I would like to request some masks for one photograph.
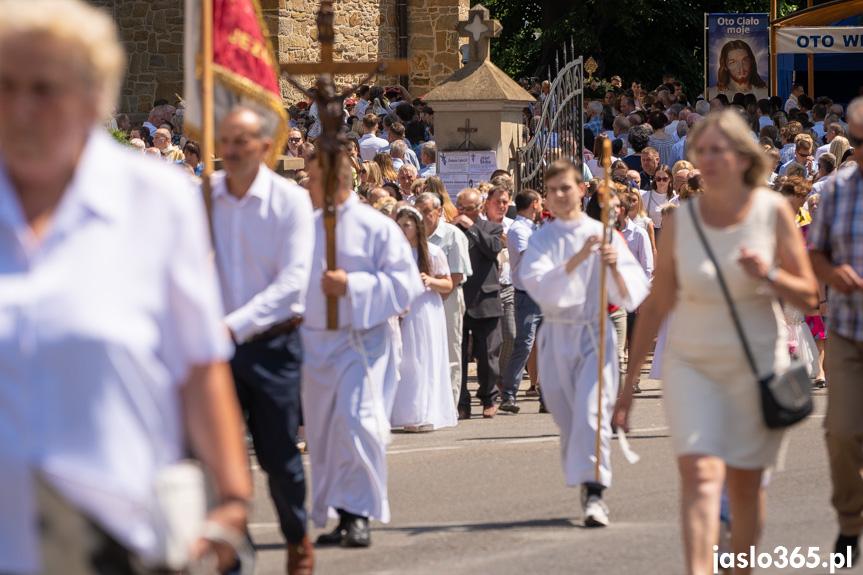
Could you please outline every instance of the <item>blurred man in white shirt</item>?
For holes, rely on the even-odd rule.
[[[301,454],[296,445],[300,414],[300,369],[302,350],[298,329],[305,309],[305,297],[311,265],[311,246],[314,242],[312,206],[307,193],[296,184],[277,175],[263,164],[272,143],[265,135],[262,117],[249,108],[236,108],[221,121],[218,144],[224,170],[212,176],[212,222],[215,253],[226,313],[225,323],[237,345],[231,365],[240,402],[246,414],[258,461],[268,476],[270,493],[278,513],[281,530],[287,542],[288,573],[311,574],[315,553],[306,532],[305,481]]]

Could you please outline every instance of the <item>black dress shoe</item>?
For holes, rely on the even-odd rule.
[[[840,534],[837,539],[835,544],[834,553],[846,559],[849,554],[848,548],[850,547],[851,564],[843,564],[842,568],[850,568],[854,565],[856,565],[860,555],[859,542],[860,535],[854,536],[847,536]]]
[[[507,400],[500,404],[498,409],[501,411],[508,412],[514,414],[519,413],[520,407],[512,400]]]
[[[371,543],[368,525],[368,519],[364,517],[355,516],[349,522],[345,533],[341,543],[343,547],[369,547]]]
[[[322,546],[337,545],[341,545],[347,530],[347,523],[343,518],[339,523],[335,529],[329,533],[321,534],[316,541],[316,545]]]
[[[548,414],[549,412],[546,407],[543,401],[540,401],[539,408],[539,413],[542,414]]]

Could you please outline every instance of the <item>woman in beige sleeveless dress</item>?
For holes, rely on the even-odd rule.
[[[784,324],[776,296],[805,310],[817,304],[816,281],[787,203],[780,195],[759,186],[765,179],[765,157],[749,136],[749,129],[735,111],[708,115],[690,133],[692,159],[705,180],[707,191],[703,197],[688,200],[666,224],[660,241],[654,285],[634,334],[630,359],[635,368],[629,371],[614,414],[614,422],[627,431],[634,382],[659,326],[673,308],[663,366],[664,393],[672,441],[681,474],[683,535],[688,573],[695,575],[713,573],[713,546],[718,542],[721,492],[726,482],[733,517],[732,552],[749,554],[750,546],[756,545],[764,519],[761,483],[763,469],[773,464],[783,433],[766,427],[763,421],[757,380],[750,367],[711,262],[696,232],[698,222],[716,257],[741,320],[761,377],[788,366],[789,358]],[[735,575],[750,574],[750,568],[736,567]]]

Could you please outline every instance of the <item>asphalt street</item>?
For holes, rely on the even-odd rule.
[[[637,464],[628,464],[617,444],[612,447],[613,485],[604,495],[610,510],[611,526],[600,529],[584,529],[578,489],[566,488],[560,464],[558,431],[550,415],[538,414],[538,400],[523,397],[526,379],[519,400],[521,414],[499,414],[491,421],[475,417],[452,428],[424,434],[395,433],[388,453],[391,524],[372,523],[372,546],[368,549],[318,548],[316,573],[328,575],[555,574],[684,574],[684,565],[678,516],[679,480],[664,414],[661,381],[643,381],[632,416],[631,446],[642,458]],[[830,479],[822,428],[827,391],[816,390],[814,415],[788,432],[769,490],[767,523],[759,552],[774,552],[775,547],[801,547],[803,556],[814,546],[823,564],[838,532],[830,502]],[[258,575],[284,573],[285,551],[262,471],[255,469],[256,493],[249,529],[258,550]],[[829,573],[828,568],[800,569],[771,567],[757,573]],[[863,573],[862,566],[841,573]],[[313,539],[324,530],[311,527]]]

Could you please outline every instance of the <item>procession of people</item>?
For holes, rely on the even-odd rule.
[[[516,174],[501,169],[474,187],[450,189],[438,175],[433,109],[403,87],[358,86],[336,105],[336,138],[320,105],[289,106],[285,156],[303,159],[303,168],[281,175],[265,164],[274,153],[271,119],[253,105],[235,104],[220,119],[215,139],[221,170],[205,171],[202,145],[183,131],[184,102],[157,102],[138,127],[122,112],[108,119],[128,146],[112,141],[105,127],[126,62],[112,18],[78,0],[4,1],[0,18],[0,410],[0,575],[238,573],[251,569],[248,526],[253,487],[249,448],[263,472],[285,545],[284,572],[295,575],[315,573],[316,548],[372,546],[371,521],[390,522],[387,451],[395,433],[440,435],[468,421],[518,417],[530,396],[558,427],[564,484],[579,490],[581,509],[570,512],[591,529],[615,523],[604,493],[612,487],[612,437],[634,462],[626,443],[644,363],[652,351],[680,478],[680,519],[687,574],[713,574],[725,496],[734,520],[727,554],[740,555],[757,546],[766,520],[764,497],[786,430],[812,410],[811,389],[827,388],[826,443],[838,527],[834,553],[857,560],[863,519],[863,144],[863,97],[844,105],[798,91],[786,102],[740,94],[690,101],[672,76],[649,93],[615,86],[584,109],[583,156],[556,159],[543,168],[542,189],[523,189]],[[523,128],[526,135],[550,129],[537,120],[547,92],[537,83]],[[309,520],[327,531],[312,541]],[[754,566],[737,564],[733,574],[749,574]]]

